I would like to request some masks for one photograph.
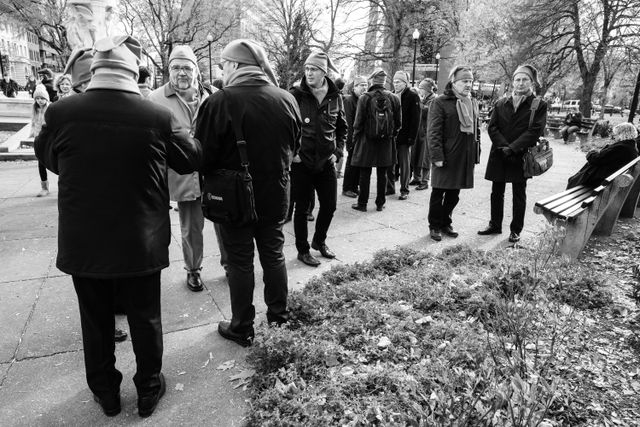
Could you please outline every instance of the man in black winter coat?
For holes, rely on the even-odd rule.
[[[353,126],[359,97],[367,90],[367,79],[362,76],[356,76],[352,82],[352,86],[348,95],[344,97],[344,103],[345,113],[348,129],[346,144],[347,154],[348,154],[345,167],[342,195],[356,199],[358,195],[359,168],[352,165],[353,153],[355,142],[353,138],[354,131]]]
[[[540,99],[531,122],[532,105],[535,99],[534,85],[537,81],[537,71],[532,65],[522,65],[517,68],[513,76],[513,96],[500,99],[494,107],[488,127],[488,132],[492,142],[485,178],[492,181],[491,206],[491,219],[487,228],[478,232],[479,235],[501,234],[502,230],[504,199],[506,183],[512,183],[513,201],[513,215],[510,227],[509,241],[513,243],[518,242],[523,228],[526,206],[526,179],[523,170],[523,156],[529,147],[535,146],[546,125],[547,103]]]
[[[311,266],[318,266],[321,262],[310,254],[310,247],[319,251],[324,258],[334,258],[335,254],[326,246],[326,237],[337,205],[337,182],[336,163],[343,154],[343,149],[347,134],[347,128],[342,97],[332,80],[327,77],[327,71],[336,70],[328,56],[323,52],[317,52],[309,55],[305,62],[304,68],[305,74],[299,87],[294,87],[291,91],[299,106],[302,119],[302,137],[299,155],[294,157],[292,167],[292,192],[295,203],[294,228],[299,261]],[[319,206],[314,235],[310,246],[308,241],[307,216],[314,189],[317,193]]]
[[[231,321],[220,322],[217,329],[220,335],[243,346],[251,345],[254,335],[255,308],[253,304],[254,280],[254,240],[257,247],[263,271],[264,299],[267,305],[267,320],[271,323],[281,324],[288,320],[287,302],[288,286],[287,272],[283,250],[284,242],[283,225],[288,210],[289,172],[291,159],[299,147],[301,121],[297,103],[289,93],[277,87],[277,81],[268,62],[263,48],[253,40],[239,39],[231,42],[224,48],[221,55],[225,87],[210,96],[203,102],[198,115],[195,137],[202,141],[204,160],[200,171],[205,180],[216,169],[241,170],[240,157],[234,125],[235,121],[242,131],[245,141],[250,173],[253,179],[254,198],[258,220],[256,224],[246,226],[220,225],[221,239],[227,254],[227,267],[232,316]]]
[[[396,138],[398,168],[399,170],[400,192],[399,200],[405,200],[408,198],[411,173],[411,149],[415,145],[420,123],[420,112],[421,112],[419,95],[409,87],[409,81],[408,74],[403,71],[397,71],[394,76],[393,81],[395,93],[401,100],[402,116],[402,125]],[[388,168],[387,175],[387,194],[395,194],[395,168]]]
[[[37,157],[50,170],[59,175],[59,221],[57,267],[72,277],[80,308],[86,376],[89,387],[106,415],[113,416],[120,412],[120,385],[123,375],[115,368],[114,341],[114,296],[116,287],[128,318],[137,367],[134,381],[138,394],[138,412],[142,418],[152,414],[166,389],[162,368],[163,343],[160,301],[160,271],[169,265],[170,221],[168,209],[169,199],[166,171],[168,166],[187,174],[200,164],[201,152],[199,144],[186,133],[175,133],[171,126],[171,111],[146,101],[141,97],[136,83],[141,47],[137,41],[125,35],[96,41],[94,48],[96,52],[91,67],[93,77],[85,93],[63,99],[50,106],[45,115],[45,123],[34,144]]]

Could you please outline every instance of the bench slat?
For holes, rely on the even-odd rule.
[[[560,193],[550,196],[537,202],[536,201],[536,206],[543,207],[548,203],[557,199],[576,192],[588,187],[581,185],[580,185],[564,191]]]
[[[582,200],[587,197],[591,194],[591,188],[585,187],[571,194],[570,194],[546,204],[543,208],[549,209],[553,209],[568,202]]]
[[[570,210],[577,206],[578,207],[583,207],[583,202],[591,197],[591,193],[587,193],[583,193],[579,198],[569,200],[566,202],[548,210],[556,214],[560,214],[565,211]]]
[[[606,178],[604,180],[600,187],[594,189],[598,192],[603,190],[603,188],[599,188],[610,184],[612,182],[619,176],[623,174],[633,167],[636,163],[640,162],[640,157],[637,157],[631,161],[620,169],[612,174]]]

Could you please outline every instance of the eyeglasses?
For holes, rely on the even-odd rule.
[[[170,67],[170,71],[180,73],[178,72],[182,71],[187,74],[191,74],[194,72],[194,68],[188,65],[181,66],[177,65],[174,65]]]

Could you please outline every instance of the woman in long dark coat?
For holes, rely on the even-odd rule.
[[[459,235],[452,227],[452,213],[459,200],[460,189],[473,188],[473,176],[475,164],[479,163],[480,147],[480,133],[477,102],[470,96],[473,79],[471,68],[466,66],[457,66],[452,69],[443,95],[433,101],[429,110],[427,135],[432,164],[432,190],[428,217],[431,239],[441,241],[442,233],[454,238]]]

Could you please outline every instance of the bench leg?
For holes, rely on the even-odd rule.
[[[551,224],[556,228],[562,228],[556,232],[564,235],[559,238],[556,249],[557,253],[568,256],[572,260],[577,259],[587,242],[590,234],[590,229],[588,235],[586,230],[588,229],[587,218],[583,216],[578,217],[575,221],[570,222],[559,220],[552,215],[545,213],[544,215]]]
[[[640,206],[640,178],[637,178],[630,191],[624,203],[620,212],[620,217],[627,218],[633,218],[635,214],[636,207]]]
[[[618,184],[618,180],[608,186],[612,188],[605,189],[604,191],[609,193],[605,200],[604,195],[601,198],[601,202],[594,206],[597,215],[603,208],[604,210],[600,218],[593,231],[594,235],[610,236],[626,199],[632,187],[632,184],[621,188]]]

